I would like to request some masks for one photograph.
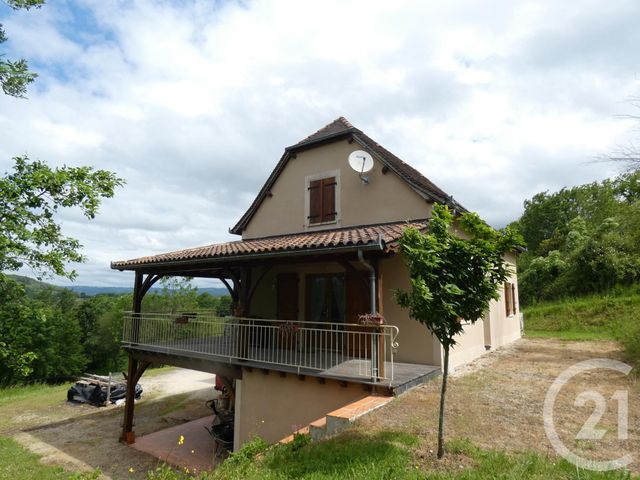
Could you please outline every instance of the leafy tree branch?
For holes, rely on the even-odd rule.
[[[111,172],[104,170],[95,170],[91,167],[66,167],[52,169],[43,162],[30,160],[25,156],[14,158],[13,172],[5,174],[0,180],[0,270],[16,270],[24,266],[29,266],[40,276],[48,272],[53,272],[58,275],[74,278],[76,272],[67,269],[67,262],[81,262],[84,258],[80,252],[81,245],[76,239],[63,235],[60,226],[56,223],[55,214],[62,208],[79,208],[85,217],[92,220],[97,213],[103,198],[109,198],[113,196],[115,188],[123,185],[124,181]]]
[[[3,58],[5,54],[0,54],[0,84],[4,93],[7,95],[20,98],[24,98],[27,90],[27,86],[37,78],[37,74],[30,71],[27,63],[25,59],[15,60],[7,60]],[[39,8],[45,3],[44,0],[5,0],[5,3],[10,7],[15,10],[23,9],[28,10],[32,8]],[[1,23],[0,26],[0,44],[7,42],[7,36]]]

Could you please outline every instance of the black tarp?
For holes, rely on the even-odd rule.
[[[77,383],[69,389],[67,393],[67,400],[72,402],[85,403],[89,403],[96,406],[105,406],[107,397],[107,387],[95,384]],[[126,386],[121,384],[111,386],[110,402],[114,404],[117,400],[126,398]],[[136,384],[135,389],[135,399],[139,399],[143,391],[140,384]]]

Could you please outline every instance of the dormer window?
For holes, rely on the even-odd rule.
[[[306,195],[306,225],[311,227],[327,223],[334,223],[338,222],[339,212],[339,173],[335,171],[330,171],[310,176],[305,179]]]

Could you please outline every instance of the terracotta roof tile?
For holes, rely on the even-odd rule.
[[[376,242],[381,239],[387,251],[396,251],[397,242],[405,228],[410,226],[420,229],[425,229],[427,220],[421,219],[412,221],[370,225],[339,229],[291,234],[246,240],[242,240],[204,246],[122,261],[111,262],[111,268],[123,270],[150,265],[158,266],[165,263],[184,262],[191,260],[212,260],[231,257],[237,257],[240,261],[243,255],[267,254],[273,252],[298,252],[337,247],[360,246]]]
[[[332,122],[326,125],[314,133],[308,136],[295,145],[299,145],[343,132],[347,132],[355,127],[345,118],[341,116]]]

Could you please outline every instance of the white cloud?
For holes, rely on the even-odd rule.
[[[29,58],[41,75],[26,101],[0,97],[0,166],[6,171],[12,156],[25,153],[53,164],[91,165],[116,171],[128,185],[105,203],[101,214],[90,224],[73,212],[61,216],[66,232],[80,239],[90,261],[77,267],[80,284],[131,284],[129,276],[108,270],[108,261],[233,239],[227,232],[245,210],[286,147],[342,114],[378,141],[416,167],[469,208],[477,210],[497,226],[518,217],[524,199],[539,191],[591,181],[614,173],[609,165],[588,163],[626,140],[632,124],[615,116],[628,110],[624,99],[637,92],[636,47],[640,34],[635,24],[640,8],[636,1],[612,0],[604,9],[599,2],[465,2],[379,1],[135,2],[87,0],[80,2],[51,2],[39,10],[27,12],[0,11],[0,18],[9,36],[8,55]]]

